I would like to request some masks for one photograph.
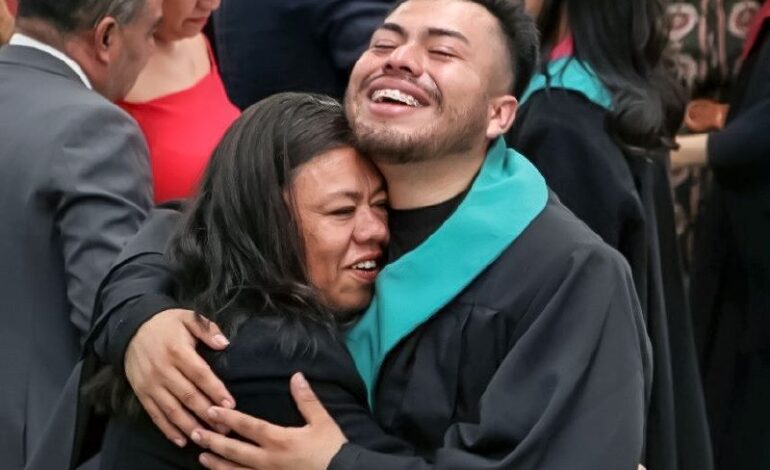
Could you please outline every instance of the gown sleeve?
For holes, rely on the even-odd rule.
[[[708,135],[707,152],[709,164],[716,169],[735,169],[742,168],[748,170],[753,168],[760,169],[770,167],[770,156],[768,152],[770,144],[770,97],[757,103],[737,116],[722,130]]]
[[[102,283],[97,295],[96,312],[97,317],[92,327],[87,344],[101,361],[113,365],[119,370],[123,370],[123,358],[128,344],[141,325],[159,312],[180,306],[172,297],[173,284],[171,272],[163,254],[167,243],[179,218],[177,207],[170,205],[152,210],[147,220],[136,236],[128,242]]]
[[[515,328],[513,344],[481,397],[479,422],[459,422],[450,426],[444,436],[444,443],[431,458],[391,456],[369,450],[351,443],[345,445],[332,461],[329,470],[367,469],[422,470],[434,469],[493,470],[635,470],[641,458],[651,372],[650,348],[628,268],[615,250],[595,246],[575,251],[565,266],[543,282],[526,314]]]

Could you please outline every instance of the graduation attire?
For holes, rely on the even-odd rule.
[[[385,430],[406,440],[417,448],[418,457],[401,457],[377,453],[355,444],[345,444],[329,469],[635,469],[641,455],[647,394],[651,378],[649,347],[627,264],[551,195],[534,167],[499,140],[493,145],[477,178],[455,210],[429,237],[385,267],[377,278],[375,299],[357,325],[348,333],[347,344],[367,386],[376,419]],[[394,232],[394,239],[403,239],[402,233]]]
[[[695,260],[692,277],[691,294],[696,335],[716,456],[720,468],[734,470],[770,468],[770,340],[770,20],[770,5],[766,2],[762,9],[764,13],[751,36],[753,45],[746,48],[746,59],[736,83],[725,128],[708,136],[707,157],[713,177],[696,234]]]
[[[606,130],[606,121],[612,106],[612,97],[589,66],[568,55],[552,59],[548,66],[548,77],[544,74],[536,74],[523,96],[517,118],[508,137],[512,146],[526,155],[543,174],[547,182],[565,205],[608,243],[620,251],[631,266],[636,291],[640,298],[655,359],[655,371],[647,430],[644,462],[654,470],[708,469],[713,467],[705,410],[675,233],[672,198],[665,155],[649,152],[644,155],[626,155]]]
[[[332,459],[329,469],[439,469],[636,470],[641,455],[651,376],[651,351],[627,262],[558,202],[529,161],[508,148],[502,138],[492,144],[482,168],[465,195],[429,210],[432,216],[424,218],[433,229],[395,232],[395,259],[378,276],[375,299],[358,323],[348,331],[346,341],[376,420],[385,431],[415,447],[415,456],[391,455],[351,441]],[[164,268],[136,253],[103,289],[105,314],[93,341],[95,353],[120,368],[126,345],[142,320],[169,306]]]

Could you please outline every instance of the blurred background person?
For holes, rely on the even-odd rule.
[[[761,2],[757,0],[685,0],[670,2],[667,7],[667,14],[670,26],[669,39],[674,52],[673,56],[679,77],[688,90],[689,98],[699,104],[701,114],[707,111],[724,124],[725,108],[713,105],[718,101],[726,101],[740,65],[744,41]],[[702,167],[691,166],[673,169],[672,180],[675,191],[675,209],[677,230],[685,269],[688,273],[692,263],[694,230],[698,212],[702,202],[702,195],[708,183],[709,172]],[[686,133],[694,129],[682,129]]]
[[[37,445],[69,375],[80,355],[81,345],[89,329],[98,285],[128,238],[136,232],[152,203],[149,167],[145,142],[133,119],[111,102],[127,94],[154,48],[152,33],[161,15],[160,0],[20,0],[14,36],[0,51],[0,322],[0,464],[3,470],[20,470]]]
[[[341,99],[354,63],[368,45],[372,32],[380,25],[395,0],[226,0],[214,15],[213,24],[216,50],[225,86],[232,101],[242,109],[272,94],[284,91],[300,91],[321,93]]]
[[[684,110],[684,95],[664,54],[668,40],[664,27],[665,10],[663,0],[527,0],[526,5],[537,20],[542,36],[542,67],[523,94],[518,114],[508,138],[511,145],[533,161],[562,202],[607,242],[622,253],[631,266],[637,292],[644,310],[655,359],[654,378],[646,433],[645,464],[655,470],[712,469],[708,429],[676,236],[667,161]]]
[[[691,297],[697,341],[716,456],[720,470],[736,470],[770,468],[770,365],[770,1],[766,1],[757,14],[743,50],[743,66],[733,86],[724,128],[720,130],[721,122],[698,122],[698,116],[688,112],[688,125],[698,132],[711,127],[712,132],[679,137],[680,149],[672,154],[672,164],[677,167],[707,166],[713,175],[697,227]]]
[[[187,198],[193,194],[213,150],[227,129],[241,112],[227,98],[208,39],[201,33],[212,12],[219,6],[220,0],[163,0],[163,18],[155,34],[156,48],[129,94],[119,105],[136,119],[148,142],[153,178],[155,201],[160,203],[173,199]]]

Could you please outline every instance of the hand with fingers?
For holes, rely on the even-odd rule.
[[[234,410],[213,406],[209,411],[209,416],[214,423],[231,429],[250,442],[228,437],[200,428],[193,431],[191,438],[200,446],[210,451],[200,456],[200,463],[210,470],[326,470],[334,456],[347,441],[345,435],[317,397],[302,374],[298,373],[292,377],[290,385],[291,392],[299,410],[307,424],[302,427],[282,427]]]
[[[206,411],[213,405],[220,405],[225,408],[234,408],[236,402],[205,361],[195,350],[197,342],[202,341],[212,349],[221,350],[227,347],[229,342],[214,323],[206,320],[189,310],[171,309],[159,313],[141,326],[129,344],[125,356],[125,374],[142,405],[165,436],[180,447],[185,446],[192,431],[200,426],[196,416],[222,432],[228,430],[210,419]]]

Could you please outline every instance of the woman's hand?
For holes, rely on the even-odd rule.
[[[332,459],[347,440],[339,427],[318,399],[301,373],[297,373],[292,377],[290,385],[292,395],[307,424],[302,427],[281,427],[240,412],[213,406],[209,411],[211,421],[231,429],[251,442],[226,437],[207,430],[197,429],[193,432],[191,437],[198,445],[211,451],[201,455],[200,462],[207,468],[213,470],[326,470]]]
[[[205,361],[195,350],[198,341],[202,341],[212,349],[221,350],[227,347],[228,341],[213,322],[201,320],[194,312],[188,310],[172,309],[158,313],[139,328],[126,351],[124,364],[126,376],[142,405],[165,436],[182,448],[186,443],[186,436],[200,426],[194,415],[213,425],[206,412],[213,403],[232,408],[236,402]],[[227,432],[227,428],[216,428],[222,432]]]

